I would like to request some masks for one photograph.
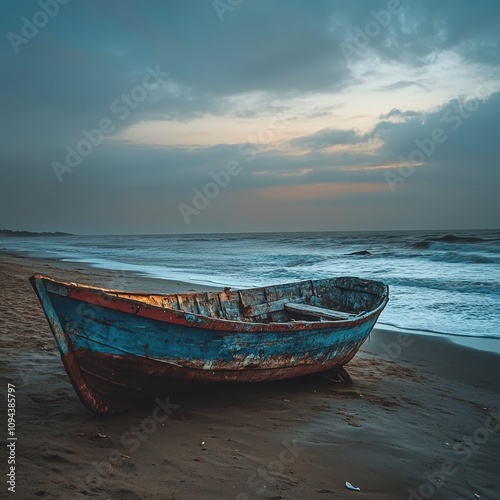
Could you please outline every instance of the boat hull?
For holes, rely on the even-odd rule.
[[[90,410],[103,414],[111,414],[141,405],[159,396],[190,389],[203,384],[226,382],[260,382],[290,378],[340,367],[349,362],[369,335],[385,303],[370,314],[349,321],[323,322],[292,322],[280,324],[260,324],[204,318],[197,315],[183,314],[125,300],[107,293],[78,285],[56,282],[40,276],[31,277],[31,282],[41,302],[60,351],[61,357],[69,377],[80,399]]]

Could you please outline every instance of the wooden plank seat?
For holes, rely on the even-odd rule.
[[[273,301],[271,301],[261,304],[257,304],[252,306],[248,305],[243,307],[243,317],[251,317],[264,315],[266,314],[284,310],[285,304],[288,303],[292,304],[290,296],[286,298]],[[302,300],[300,297],[297,301]]]
[[[329,319],[346,320],[353,318],[356,315],[330,309],[323,308],[310,305],[290,302],[284,304],[285,309],[289,311],[299,313],[305,315]]]

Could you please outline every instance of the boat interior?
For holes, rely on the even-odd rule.
[[[299,321],[346,321],[362,315],[378,307],[388,295],[388,287],[380,282],[348,277],[328,279],[315,280],[234,291],[228,288],[221,292],[206,292],[164,295],[129,293],[113,291],[105,291],[114,296],[149,304],[158,307],[225,320],[263,323]]]

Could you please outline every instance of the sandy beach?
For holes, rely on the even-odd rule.
[[[67,378],[45,317],[27,278],[36,271],[57,278],[117,288],[158,292],[183,291],[202,288],[185,283],[141,278],[125,273],[101,271],[73,264],[0,254],[0,377],[3,389],[4,437],[7,433],[7,386],[15,385],[16,406],[15,493],[22,499],[43,498],[58,499],[81,498],[166,500],[171,499],[372,499],[499,499],[500,493],[500,356],[467,348],[437,337],[398,334],[376,329],[347,369],[356,382],[350,386],[336,383],[320,375],[276,383],[207,389],[200,393],[177,395],[143,408],[105,419],[89,412],[78,400]],[[4,445],[1,457],[4,474],[8,473],[8,449]],[[358,492],[346,489],[346,481],[362,489]],[[4,479],[2,499],[9,493]]]

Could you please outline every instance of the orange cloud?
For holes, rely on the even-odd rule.
[[[371,183],[358,184],[336,183],[318,183],[316,184],[293,185],[265,187],[260,189],[258,192],[265,196],[275,198],[279,198],[287,200],[310,200],[343,196],[354,194],[381,192],[388,189],[386,185]]]

